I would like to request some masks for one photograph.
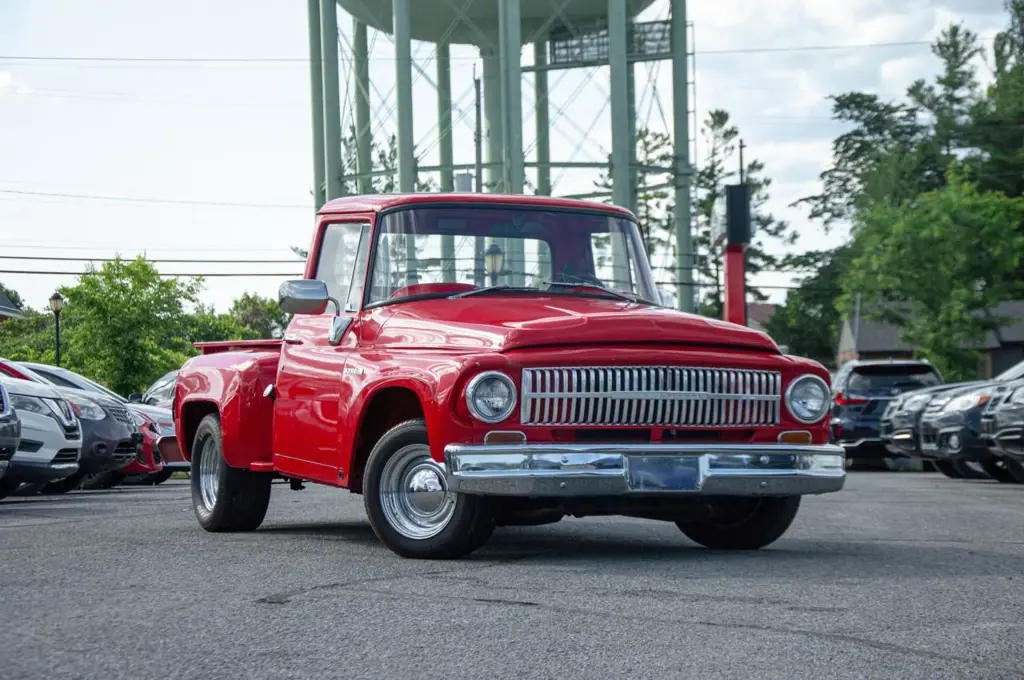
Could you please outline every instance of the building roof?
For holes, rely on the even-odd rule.
[[[780,306],[769,303],[751,303],[747,305],[747,312],[748,326],[761,330],[766,330],[767,325],[778,310]]]
[[[900,327],[861,318],[856,344],[854,342],[853,320],[844,320],[840,333],[838,355],[850,352],[866,353],[911,352],[916,347],[904,341]],[[993,350],[1007,344],[1024,343],[1024,300],[1003,302],[993,309],[994,316],[1006,318],[1010,321],[997,332],[988,332],[982,341],[971,348],[982,350]]]
[[[0,293],[0,318],[23,318],[19,311],[15,307],[13,303],[4,293]]]
[[[327,214],[357,212],[376,212],[408,205],[425,205],[443,203],[502,205],[514,204],[529,207],[573,209],[578,210],[597,210],[635,219],[634,214],[623,208],[602,202],[541,196],[510,194],[445,192],[443,193],[383,194],[372,194],[339,198],[329,201],[319,210],[319,214]]]

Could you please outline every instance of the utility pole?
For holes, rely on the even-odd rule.
[[[476,68],[474,64],[475,111],[476,120],[475,123],[475,156],[476,192],[483,192],[483,154],[482,107],[482,102],[481,81],[476,73]]]
[[[741,184],[745,182],[745,172],[744,151],[746,147],[744,140],[740,139],[739,144],[739,179]]]

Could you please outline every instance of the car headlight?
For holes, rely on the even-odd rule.
[[[944,412],[966,411],[986,403],[990,400],[991,396],[987,394],[972,393],[959,396],[950,400],[943,409]]]
[[[926,395],[920,395],[908,398],[901,408],[904,410],[914,412],[922,410],[926,407],[929,401],[929,397]]]
[[[142,428],[146,423],[146,419],[141,416],[141,415],[134,411],[129,411],[131,417],[133,422],[137,428]]]
[[[86,420],[102,420],[106,418],[106,413],[102,408],[92,401],[80,397],[68,395],[67,399],[71,404],[79,418]]]
[[[479,374],[470,381],[466,389],[466,395],[467,407],[474,418],[486,423],[497,423],[503,421],[511,415],[517,402],[516,389],[512,379],[503,373],[492,371]]]
[[[15,394],[10,396],[12,406],[17,411],[28,412],[50,417],[54,416],[51,408],[40,398]]]
[[[791,382],[786,392],[785,399],[788,410],[799,421],[806,424],[816,423],[827,414],[831,405],[830,392],[827,384],[820,377],[810,374],[806,374],[797,378]]]

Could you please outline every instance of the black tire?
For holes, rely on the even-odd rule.
[[[951,461],[943,460],[935,460],[931,462],[935,468],[941,473],[947,477],[953,479],[964,479],[963,473]]]
[[[367,461],[363,479],[364,506],[372,528],[380,541],[391,550],[402,557],[420,559],[454,559],[471,553],[487,542],[494,530],[494,520],[486,499],[478,496],[453,494],[455,506],[450,519],[440,532],[427,538],[417,539],[401,534],[390,522],[381,502],[382,475],[390,458],[411,445],[428,445],[427,429],[423,419],[405,421],[387,431],[374,446]]]
[[[6,481],[0,478],[0,500],[1,500],[13,494],[21,484],[18,482]]]
[[[1001,483],[1010,483],[1008,484],[1018,483],[1017,479],[1008,468],[1007,461],[999,459],[988,459],[979,462],[984,471],[993,479]]]
[[[1003,461],[1006,468],[1014,478],[1017,484],[1018,483],[1024,484],[1024,464],[1021,463],[1015,460],[1004,458]]]
[[[727,520],[677,521],[677,525],[683,534],[695,542],[710,549],[723,550],[754,550],[762,548],[778,540],[790,527],[798,511],[801,501],[801,496],[765,497],[757,499],[736,499],[736,503],[751,504],[752,507],[742,508],[736,517]]]
[[[170,469],[163,468],[159,471],[149,475],[149,484],[154,485],[160,485],[170,479],[174,471]]]
[[[229,467],[223,458],[221,428],[216,413],[205,417],[199,424],[193,442],[191,486],[194,511],[201,527],[208,532],[239,532],[255,530],[260,526],[267,512],[271,491],[272,474]],[[200,466],[205,455],[212,455],[218,458],[216,476],[218,488],[211,509],[204,503],[201,485]]]
[[[62,495],[79,488],[86,475],[87,474],[80,470],[65,478],[44,484],[39,492],[42,495]]]
[[[983,465],[978,462],[971,462],[963,460],[953,460],[952,464],[957,471],[961,474],[963,479],[978,480],[991,480],[992,478],[985,470]]]
[[[80,488],[84,490],[107,490],[115,487],[122,483],[126,477],[124,474],[116,470],[109,470],[99,473],[86,475],[83,480]]]

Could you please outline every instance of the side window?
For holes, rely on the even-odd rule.
[[[353,310],[358,307],[362,293],[365,278],[366,254],[369,244],[369,225],[364,223],[340,223],[328,225],[324,233],[316,269],[316,278],[324,282],[327,286],[330,296],[338,300],[344,310]]]

